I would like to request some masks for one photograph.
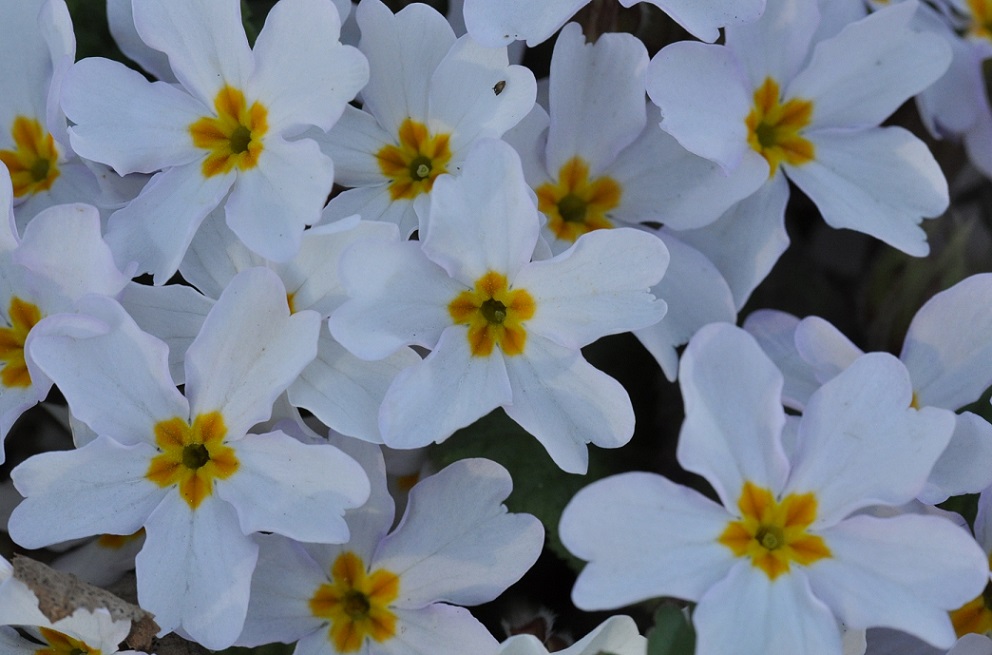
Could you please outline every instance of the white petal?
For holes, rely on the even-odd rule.
[[[604,448],[615,448],[625,445],[633,435],[634,417],[629,397],[621,384],[587,362],[578,349],[567,349],[537,334],[529,334],[524,354],[506,358],[506,367],[513,393],[512,403],[503,406],[506,414],[539,440],[558,467],[569,473],[585,473],[588,466],[588,452],[585,444],[591,443]]]
[[[174,82],[175,78],[169,65],[167,55],[150,47],[142,41],[134,25],[131,0],[108,0],[107,7],[108,26],[116,44],[124,54],[158,79],[167,82]]]
[[[375,655],[463,655],[467,653],[495,653],[499,644],[488,630],[464,608],[437,603],[421,609],[392,609],[398,620],[398,630],[394,637],[375,646]]]
[[[526,290],[536,301],[536,313],[526,324],[527,331],[542,336],[568,348],[580,348],[603,336],[643,328],[656,323],[665,315],[666,305],[649,292],[649,288],[658,283],[668,266],[669,254],[663,242],[656,237],[643,231],[629,228],[619,228],[610,230],[598,230],[582,235],[570,249],[549,260],[534,262],[524,268],[512,281],[513,288]]]
[[[669,380],[676,380],[678,368],[678,355],[675,348],[686,343],[699,328],[713,322],[735,322],[736,311],[731,290],[726,281],[710,260],[697,250],[681,241],[675,232],[664,229],[656,233],[667,246],[670,256],[670,263],[665,275],[660,282],[652,287],[652,293],[666,302],[668,310],[664,317],[655,325],[637,330],[634,334],[656,359]]]
[[[839,34],[816,45],[808,65],[785,89],[785,98],[799,97],[814,102],[814,114],[811,129],[865,127],[876,127],[908,99],[928,87],[946,71],[951,59],[951,50],[940,36],[916,31],[909,25],[916,10],[916,3],[898,2],[845,27]]]
[[[287,141],[273,135],[265,139],[264,149],[255,168],[240,173],[225,206],[227,224],[250,249],[268,259],[281,262],[287,261],[298,253],[304,226],[318,222],[333,180],[333,165],[329,157],[323,154],[315,143],[309,140]]]
[[[861,357],[814,393],[806,407],[799,429],[798,448],[788,486],[788,492],[815,492],[818,503],[816,525],[832,525],[857,509],[875,504],[900,505],[909,501],[920,492],[936,460],[946,447],[954,427],[954,413],[930,407],[917,410],[910,407],[912,392],[907,372],[899,361],[887,353],[870,353]]]
[[[51,316],[32,330],[28,347],[34,362],[56,382],[68,401],[74,415],[96,431],[125,444],[153,443],[153,428],[156,423],[176,417],[187,419],[189,412],[186,400],[178,391],[169,373],[167,347],[159,340],[141,331],[120,305],[108,298],[89,296],[82,301],[80,308],[85,314]]]
[[[385,394],[379,414],[379,425],[384,443],[394,448],[408,449],[446,440],[457,430],[470,424],[497,407],[509,403],[512,396],[502,353],[497,348],[491,355],[479,357],[472,355],[464,326],[452,326],[442,332],[436,347],[424,361],[401,371]],[[437,411],[437,402],[444,402],[446,409],[442,412]]]
[[[304,444],[280,432],[272,432],[263,435],[251,434],[232,444],[239,463],[238,471],[231,478],[215,483],[218,496],[231,503],[237,511],[242,531],[246,534],[259,531],[272,532],[309,543],[345,543],[348,539],[348,530],[343,518],[345,510],[356,508],[367,500],[369,492],[368,478],[359,464],[332,445]]]
[[[330,336],[329,332],[322,330],[318,343],[317,358],[302,371],[299,377],[288,389],[290,401],[293,405],[310,410],[323,423],[336,432],[374,443],[382,443],[377,420],[379,408],[389,386],[401,370],[418,363],[422,360],[412,349],[402,348],[381,360],[363,361],[348,352]]]
[[[533,254],[539,232],[538,213],[529,188],[524,178],[518,155],[510,146],[500,141],[486,139],[479,142],[470,152],[464,163],[461,176],[439,176],[433,187],[430,204],[430,217],[421,235],[424,253],[456,280],[470,287],[487,272],[494,271],[506,276],[511,283]]]
[[[940,215],[948,205],[947,185],[942,172],[925,144],[909,132],[899,127],[887,127],[862,130],[814,130],[805,135],[815,146],[815,159],[800,166],[783,165],[789,177],[814,202],[828,224],[836,228],[848,228],[873,236],[913,256],[925,256],[929,251],[925,233],[919,226],[922,218]]]
[[[820,317],[812,316],[800,321],[795,330],[795,345],[799,354],[812,368],[817,379],[822,383],[833,378],[849,366],[864,353],[833,325]]]
[[[909,370],[920,403],[955,410],[976,400],[992,382],[992,274],[978,274],[970,277],[935,295],[923,305],[914,317],[908,329],[900,358]]]
[[[192,416],[214,411],[222,412],[229,439],[237,439],[253,425],[269,418],[275,398],[283,392],[315,355],[320,319],[315,312],[305,311],[290,315],[284,286],[274,273],[264,268],[252,268],[235,277],[207,316],[200,333],[188,349],[186,361],[186,393],[190,399]]]
[[[199,161],[185,165],[168,169],[155,175],[136,199],[109,217],[106,238],[121,268],[132,262],[138,262],[138,273],[149,272],[154,274],[156,284],[164,284],[176,271],[195,232],[206,215],[218,206],[229,190],[235,178],[234,174],[203,177]]]
[[[726,31],[726,45],[737,57],[746,70],[751,88],[759,88],[769,76],[783,86],[793,78],[807,60],[812,40],[820,21],[819,3],[793,0],[780,0],[768,3],[767,10],[763,12],[758,20],[728,27]]]
[[[978,493],[992,484],[992,427],[987,420],[970,412],[965,412],[956,416],[955,428],[947,447],[938,459],[919,498],[928,504],[941,503],[950,496]]]
[[[447,306],[465,287],[452,280],[443,270],[424,256],[418,242],[363,241],[355,244],[343,254],[340,269],[341,279],[351,299],[338,308],[330,318],[329,324],[332,335],[351,352],[364,359],[382,359],[404,345],[416,344],[433,349],[445,327],[452,325]]]
[[[761,15],[765,7],[765,0],[720,0],[702,3],[691,0],[646,0],[659,7],[681,26],[694,36],[706,42],[714,42],[719,36],[718,28],[752,21]],[[630,7],[639,0],[620,0],[622,5]]]
[[[955,636],[948,614],[981,593],[988,580],[988,562],[986,556],[965,530],[942,518],[929,516],[903,515],[886,519],[864,516],[856,516],[824,531],[822,535],[831,551],[831,557],[820,560],[807,570],[814,593],[831,607],[841,621],[852,627],[861,628],[874,626],[895,628],[917,636],[939,647],[947,648],[955,642]]]
[[[367,109],[390,134],[397,134],[401,123],[408,117],[422,122],[427,117],[429,81],[431,75],[455,41],[454,33],[444,17],[431,7],[415,3],[406,7],[395,15],[379,0],[362,0],[355,14],[362,33],[360,48],[370,62],[370,82],[361,93]]]
[[[761,186],[756,192],[734,204],[715,221],[701,228],[676,232],[678,237],[707,256],[719,270],[731,288],[737,309],[743,307],[752,292],[765,278],[790,243],[785,227],[785,211],[789,196],[789,187],[784,177],[779,175]],[[746,168],[742,166],[731,175],[741,177]]]
[[[279,641],[289,644],[322,627],[323,620],[314,616],[309,607],[309,602],[320,585],[328,582],[328,572],[323,571],[298,543],[277,535],[257,535],[256,540],[259,545],[258,562],[251,582],[251,594],[244,629],[237,641],[237,645],[251,647]]]
[[[10,519],[9,530],[12,538],[25,548],[36,548],[95,534],[131,534],[140,529],[168,492],[145,477],[151,459],[157,451],[147,443],[125,447],[106,437],[100,437],[82,448],[72,451],[42,453],[25,461],[11,472],[17,490],[26,498],[15,509]]]
[[[178,285],[157,287],[132,283],[127,286],[121,296],[121,304],[141,329],[163,341],[168,347],[169,370],[176,384],[183,384],[185,375],[184,364],[186,351],[201,330],[204,320],[215,302],[190,287]]]
[[[210,649],[221,649],[231,645],[241,631],[247,610],[252,572],[258,558],[258,546],[240,531],[234,507],[210,495],[194,510],[176,494],[163,501],[146,523],[146,545],[136,557],[138,598],[141,607],[153,613],[164,633],[179,627],[194,640]]]
[[[813,594],[806,576],[798,572],[781,576],[772,583],[761,569],[740,560],[724,580],[712,587],[693,612],[693,620],[697,633],[696,655],[718,655],[732,652],[739,655],[754,655],[798,653],[841,653],[840,629],[830,610]],[[728,630],[726,626],[742,626],[741,630]]]
[[[502,466],[486,459],[475,458],[457,461],[439,472],[420,481],[410,492],[406,510],[398,527],[384,539],[377,550],[373,567],[387,569],[401,578],[400,595],[394,602],[396,607],[414,610],[439,600],[469,606],[493,600],[530,569],[543,548],[544,528],[536,518],[527,514],[510,514],[503,503],[513,488],[509,473]]]
[[[783,402],[786,406],[801,411],[810,397],[821,385],[809,363],[800,354],[796,347],[795,332],[800,322],[798,318],[789,314],[775,310],[760,310],[750,313],[742,326],[750,333],[784,376]]]
[[[579,576],[571,595],[576,606],[586,610],[609,609],[656,597],[672,596],[695,601],[727,573],[734,560],[731,552],[716,541],[731,517],[726,510],[698,493],[655,474],[634,472],[609,477],[589,485],[576,494],[562,513],[559,531],[562,542],[574,555],[589,562]]]
[[[68,118],[75,124],[69,132],[73,150],[81,156],[108,164],[120,174],[136,172],[150,173],[164,167],[186,164],[202,157],[203,151],[194,146],[189,131],[189,126],[209,111],[207,107],[179,89],[165,83],[150,83],[140,74],[116,62],[90,57],[75,64],[66,75],[63,85],[62,106]]]
[[[494,49],[481,46],[469,37],[463,35],[450,49],[431,76],[428,113],[430,133],[451,133],[451,150],[457,153],[462,152],[476,139],[485,137],[496,138],[515,125],[529,113],[534,105],[537,91],[533,72],[522,66],[509,66],[505,48]],[[497,94],[494,89],[501,84],[501,91]]]
[[[227,226],[223,208],[219,207],[206,216],[191,241],[179,269],[184,279],[210,299],[216,300],[237,273],[253,266],[264,266],[268,263],[266,259],[250,251]]]
[[[752,105],[747,88],[745,74],[731,50],[725,47],[688,42],[677,42],[662,49],[651,61],[647,70],[646,87],[651,100],[660,107],[663,115],[662,128],[678,140],[681,145],[694,154],[716,162],[727,172],[741,164],[748,147],[745,119]]]
[[[750,335],[742,330],[726,324],[714,324],[700,329],[692,339],[683,354],[680,375],[686,415],[679,437],[677,456],[682,467],[706,477],[726,507],[735,507],[745,482],[749,481],[776,492],[783,487],[789,467],[779,438],[786,418],[781,406],[782,375]]]
[[[287,129],[296,134],[303,126],[312,125],[326,131],[337,121],[346,105],[368,81],[369,72],[367,60],[356,48],[341,45],[338,40],[341,20],[334,6],[324,0],[285,0],[276,4],[268,14],[253,49],[256,66],[249,85],[268,108],[270,125],[281,132]]]
[[[211,108],[217,93],[225,84],[243,90],[253,67],[253,58],[242,26],[240,4],[235,0],[157,0],[133,3],[133,13],[136,30],[147,45],[168,55],[171,69],[182,85]]]
[[[467,29],[473,38],[490,47],[504,46],[515,40],[526,40],[528,45],[532,47],[546,40],[573,15],[590,1],[588,0],[545,0],[537,4],[531,0],[511,0],[495,3],[490,0],[465,0],[464,9],[464,18]]]
[[[372,114],[347,105],[341,117],[326,134],[312,136],[325,152],[333,159],[335,167],[335,182],[346,187],[361,187],[387,184],[389,180],[383,172],[377,157],[378,153],[387,145],[395,145],[397,137],[385,131]],[[376,217],[364,217],[369,221]]]
[[[615,159],[642,131],[646,123],[643,80],[648,60],[646,49],[641,41],[629,34],[605,34],[593,44],[587,44],[578,23],[571,23],[564,28],[556,41],[551,66],[550,80],[551,118],[547,158],[549,171],[557,171],[571,158],[578,155],[590,166],[591,173],[599,173]]]

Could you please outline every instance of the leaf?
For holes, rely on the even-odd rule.
[[[680,608],[674,605],[665,604],[657,609],[654,619],[654,627],[649,630],[647,634],[648,644],[647,655],[693,655],[695,651],[695,634],[694,630]]]

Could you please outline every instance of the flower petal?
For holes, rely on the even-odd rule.
[[[506,368],[513,394],[512,402],[503,406],[506,414],[539,440],[558,467],[569,473],[585,473],[588,467],[588,442],[606,448],[616,448],[625,445],[633,435],[634,415],[628,394],[620,383],[587,362],[578,349],[567,349],[537,334],[528,334],[525,354],[506,358]]]
[[[272,532],[309,543],[345,543],[348,539],[348,529],[343,518],[346,509],[354,509],[366,501],[369,494],[368,478],[358,463],[336,448],[327,444],[304,444],[278,431],[261,435],[250,434],[232,444],[239,464],[237,474],[216,483],[217,495],[235,506],[243,534],[261,531]]]
[[[26,548],[36,548],[95,534],[131,534],[140,529],[168,492],[146,478],[145,474],[156,451],[149,443],[124,446],[107,437],[100,437],[78,450],[49,452],[33,456],[14,469],[12,478],[17,490],[26,498],[14,510],[9,522],[11,538]]]
[[[264,268],[252,268],[241,273],[233,279],[206,318],[200,333],[188,349],[186,361],[186,393],[190,400],[192,416],[214,411],[221,411],[227,430],[227,439],[239,439],[253,425],[268,419],[275,400],[315,356],[320,317],[314,312],[305,311],[290,315],[284,286],[274,273]]]
[[[731,517],[725,509],[694,491],[652,473],[632,472],[609,477],[590,484],[575,495],[562,513],[559,529],[561,541],[576,556],[589,562],[579,575],[572,593],[574,604],[587,611],[614,608],[655,597],[670,596],[696,601],[714,584],[726,575],[734,560],[731,551],[716,541]]]
[[[472,355],[465,327],[453,325],[442,332],[435,348],[425,360],[401,371],[385,394],[379,414],[379,426],[384,443],[392,448],[408,449],[444,441],[460,428],[465,427],[494,409],[511,401],[512,393],[504,362],[504,357],[498,350],[489,356],[477,357]],[[446,410],[439,413],[436,406],[438,399],[444,399]]]
[[[806,407],[799,428],[797,452],[786,493],[815,492],[818,501],[816,525],[830,526],[859,508],[877,504],[898,506],[912,500],[921,490],[934,464],[947,445],[954,427],[954,413],[931,407],[916,410],[911,407],[912,391],[905,367],[894,357],[886,353],[869,353],[861,357],[814,393]]]
[[[141,607],[153,613],[162,631],[167,632],[181,627],[183,633],[207,648],[222,649],[233,644],[243,626],[247,610],[252,572],[257,562],[258,546],[240,531],[234,507],[211,494],[194,510],[176,494],[162,502],[146,523],[146,544],[136,559],[138,597]]]
[[[749,481],[777,492],[783,487],[788,473],[788,464],[779,438],[786,418],[781,406],[782,375],[749,334],[726,323],[702,327],[693,337],[683,354],[680,375],[686,415],[679,437],[677,455],[680,465],[707,478],[726,507],[735,507],[745,482]]]
[[[142,40],[151,47],[166,54],[173,72],[181,84],[208,107],[212,107],[217,92],[227,84],[243,90],[255,64],[242,26],[240,6],[238,0],[157,0],[136,3],[133,8],[135,26]]]
[[[884,519],[868,516],[855,516],[821,533],[831,551],[831,557],[820,560],[806,571],[814,593],[828,605],[846,625],[857,628],[876,626],[898,629],[921,638],[939,647],[948,648],[954,643],[955,637],[948,613],[980,594],[988,581],[988,562],[986,556],[966,531],[943,518],[908,514]]]
[[[544,531],[540,521],[531,515],[508,513],[503,503],[512,490],[512,481],[508,472],[497,463],[481,458],[458,460],[441,471],[422,480],[410,491],[407,507],[399,525],[377,548],[373,567],[386,569],[401,577],[400,594],[394,602],[397,608],[416,609],[441,600],[466,606],[491,601],[520,578],[534,564],[543,547]]]

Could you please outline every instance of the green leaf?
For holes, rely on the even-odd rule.
[[[653,627],[647,633],[648,644],[647,655],[693,655],[695,651],[695,631],[679,607],[672,605],[666,604],[659,607],[655,614]]]

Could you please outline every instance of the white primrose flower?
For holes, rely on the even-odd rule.
[[[978,274],[970,277],[935,295],[923,305],[913,318],[907,331],[900,357],[910,375],[913,387],[912,404],[916,408],[930,406],[955,411],[977,400],[992,383],[992,274]],[[801,319],[775,310],[761,310],[748,315],[743,327],[751,333],[784,375],[783,404],[801,411],[817,388],[852,364],[864,353],[829,322],[814,316]],[[992,484],[992,424],[970,411],[956,415],[954,435],[931,472],[919,499],[930,504],[941,503],[950,496],[978,492]]]
[[[130,276],[116,269],[109,247],[101,238],[99,213],[93,206],[80,204],[52,206],[43,210],[27,225],[22,240],[16,235],[11,205],[12,187],[6,168],[0,165],[0,222],[5,222],[0,227],[0,444],[18,417],[47,396],[53,383],[37,368],[25,348],[36,324],[46,316],[73,311],[74,302],[86,294],[116,295],[124,288]],[[5,457],[0,447],[0,462]]]
[[[312,542],[341,543],[349,538],[343,510],[362,504],[370,492],[366,475],[356,462],[331,445],[307,445],[282,433],[248,434],[253,425],[268,419],[274,402],[315,354],[320,315],[309,310],[290,314],[283,285],[272,271],[255,267],[236,276],[215,304],[186,355],[185,397],[177,390],[169,374],[165,343],[142,332],[116,301],[92,296],[80,302],[80,314],[50,317],[31,342],[31,355],[64,393],[72,414],[100,436],[75,451],[45,453],[26,460],[11,475],[24,500],[12,514],[8,530],[19,544],[33,548],[94,534],[131,535],[143,526],[147,536],[136,561],[138,598],[166,633],[175,629],[211,649],[229,647],[242,629],[258,546],[248,535],[261,529]]]
[[[58,90],[62,75],[75,58],[75,38],[69,13],[64,0],[1,0],[0,5],[0,23],[2,30],[0,41],[0,162],[8,167],[12,179],[18,224],[20,231],[41,210],[53,205],[74,202],[84,202],[101,206],[111,199],[102,195],[97,176],[74,152],[68,140],[66,120],[58,105]]]
[[[634,332],[659,363],[670,380],[675,378],[678,364],[677,346],[683,345],[697,329],[713,321],[735,322],[736,311],[770,270],[788,244],[783,216],[789,192],[784,179],[756,193],[752,190],[766,178],[765,172],[741,167],[727,176],[717,164],[691,153],[658,127],[658,108],[645,102],[643,82],[648,52],[639,40],[627,34],[603,34],[595,44],[586,44],[578,25],[569,23],[558,36],[551,62],[548,114],[538,105],[523,122],[503,137],[520,153],[528,183],[537,193],[539,209],[549,218],[542,233],[555,254],[567,249],[582,234],[597,229],[652,222],[665,224],[657,234],[668,248],[672,258],[666,276],[651,291],[668,302],[669,310],[660,323]]]
[[[770,0],[764,16],[752,24],[727,28],[726,45],[709,45],[684,41],[664,47],[648,66],[647,91],[663,113],[662,127],[690,151],[714,161],[730,172],[741,166],[764,171],[769,185],[784,174],[812,200],[830,226],[864,232],[916,257],[930,251],[920,220],[941,214],[948,205],[947,182],[925,144],[902,127],[878,127],[897,107],[941,77],[951,60],[950,49],[939,35],[915,32],[911,25],[918,4],[913,0],[894,4],[844,27],[839,33],[818,42],[814,40],[820,20],[816,3],[803,0]]]
[[[400,372],[386,393],[378,418],[385,445],[410,449],[445,440],[455,431],[499,407],[541,442],[557,465],[569,472],[585,472],[588,460],[586,443],[619,448],[633,435],[634,417],[629,397],[620,384],[585,361],[579,349],[603,336],[655,324],[664,314],[665,305],[647,291],[662,277],[669,258],[660,239],[634,229],[601,230],[584,235],[571,248],[549,260],[532,261],[539,235],[538,214],[515,152],[503,142],[485,139],[468,154],[462,175],[438,178],[433,192],[418,208],[424,218],[420,241],[358,242],[342,255],[341,276],[350,298],[329,318],[332,335],[354,354],[367,359],[383,358],[408,343],[432,349],[428,358]]]
[[[225,224],[220,211],[213,211],[206,219],[194,238],[180,268],[183,278],[201,291],[202,295],[187,287],[129,284],[120,301],[142,329],[169,343],[170,368],[177,382],[181,382],[184,355],[210,308],[236,274],[251,267],[264,266],[274,271],[285,285],[287,300],[292,311],[315,310],[325,319],[347,298],[338,274],[338,263],[342,251],[357,240],[373,238],[399,238],[396,226],[390,223],[362,221],[356,215],[325,225],[316,226],[304,232],[299,253],[286,263],[272,262],[248,250]],[[372,362],[360,360],[338,344],[324,325],[320,332],[316,357],[287,389],[290,404],[309,410],[325,425],[342,434],[381,444],[377,420],[378,410],[388,386],[400,370],[421,360],[412,349],[404,348],[381,360]]]
[[[560,655],[599,655],[603,653],[614,655],[645,655],[647,651],[647,640],[641,636],[635,622],[629,616],[617,615],[609,618],[580,640],[568,647],[554,652]],[[511,637],[500,645],[497,655],[549,655],[548,649],[533,635],[524,634]]]
[[[465,22],[471,35],[482,43],[492,46],[503,46],[515,40],[526,40],[530,47],[546,40],[591,0],[504,0],[500,2],[489,0],[465,0],[464,9]],[[703,41],[712,42],[718,38],[720,27],[751,21],[760,16],[765,6],[765,0],[709,0],[703,3],[696,0],[643,0],[658,7],[689,32]],[[642,0],[619,0],[623,6],[630,7]]]
[[[98,58],[82,60],[67,71],[61,104],[74,125],[69,131],[73,146],[80,155],[112,166],[119,173],[159,171],[135,200],[109,217],[107,238],[120,262],[138,261],[140,271],[153,273],[158,284],[168,279],[176,270],[193,235],[207,213],[222,205],[228,225],[250,249],[272,260],[286,261],[296,254],[305,225],[316,223],[332,186],[333,164],[311,139],[293,139],[312,126],[325,131],[339,118],[346,104],[368,80],[368,66],[360,52],[337,42],[340,20],[331,0],[281,0],[271,11],[252,51],[242,30],[239,0],[147,0],[133,4],[135,27],[147,45],[165,53],[179,84],[153,83],[121,64]]]
[[[493,600],[525,573],[537,559],[543,546],[544,529],[534,516],[508,513],[502,502],[511,492],[512,481],[506,469],[486,459],[463,459],[418,482],[410,492],[405,513],[393,531],[394,503],[388,492],[383,459],[377,446],[356,442],[341,445],[361,461],[368,472],[373,487],[369,502],[346,515],[352,540],[340,546],[300,544],[278,536],[258,536],[261,547],[245,629],[237,643],[250,646],[277,641],[297,643],[294,655],[332,655],[355,653],[366,655],[494,655],[499,645],[486,628],[460,605],[474,605]]]
[[[363,35],[359,46],[370,62],[371,78],[362,95],[364,110],[347,107],[340,121],[325,136],[312,135],[335,161],[338,183],[352,188],[331,199],[321,220],[326,223],[359,213],[364,220],[382,220],[398,224],[405,238],[419,228],[412,201],[423,195],[429,195],[438,176],[458,171],[472,144],[482,137],[497,138],[520,121],[533,107],[536,95],[536,81],[528,68],[509,65],[505,48],[484,48],[468,37],[457,38],[444,16],[426,5],[413,3],[395,15],[379,0],[362,0],[355,13]]]
[[[587,610],[618,607],[653,597],[673,596],[697,603],[692,618],[698,635],[696,654],[780,655],[842,653],[841,623],[854,631],[876,626],[903,630],[942,648],[951,647],[956,636],[947,612],[980,593],[989,580],[987,556],[964,529],[942,517],[907,514],[881,518],[858,511],[872,506],[901,506],[916,497],[954,429],[953,413],[943,409],[911,407],[912,389],[905,367],[888,353],[866,354],[818,390],[788,431],[781,401],[782,375],[749,334],[729,324],[703,327],[690,342],[683,357],[680,377],[686,412],[676,452],[683,468],[707,478],[720,502],[652,473],[635,472],[609,477],[580,490],[565,509],[560,524],[561,541],[577,556],[588,561],[571,594],[576,605]],[[785,448],[785,431],[795,443]]]

